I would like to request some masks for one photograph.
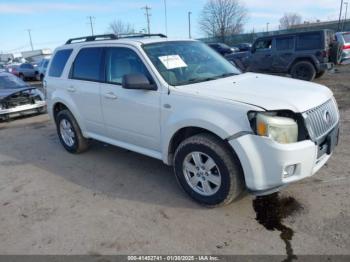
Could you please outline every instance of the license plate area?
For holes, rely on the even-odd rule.
[[[337,126],[329,133],[328,134],[324,140],[324,142],[320,145],[319,146],[317,158],[319,158],[325,154],[326,154],[330,155],[334,150],[334,148],[338,145],[339,135],[339,127]]]
[[[327,151],[325,152],[329,155],[333,152],[335,147],[338,145],[339,135],[339,128],[337,127],[329,134],[328,135],[326,141],[327,147]]]

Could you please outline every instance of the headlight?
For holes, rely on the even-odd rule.
[[[257,113],[256,118],[256,134],[260,136],[265,136],[270,138],[279,143],[283,144],[294,143],[298,141],[298,127],[297,123],[294,119],[285,117],[274,116],[273,114],[265,113]]]

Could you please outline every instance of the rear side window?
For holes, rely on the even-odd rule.
[[[72,67],[71,76],[72,79],[75,79],[91,81],[102,81],[101,67],[103,48],[85,48],[81,49],[76,58]]]
[[[277,38],[276,41],[276,49],[280,51],[286,50],[290,50],[294,49],[294,38],[292,37],[286,37],[282,38]]]
[[[321,33],[312,33],[308,34],[305,34],[298,36],[297,47],[298,50],[305,50],[322,49],[323,40],[322,39]]]
[[[34,67],[30,64],[23,64],[19,67],[21,68],[26,69],[34,69]]]
[[[345,33],[344,35],[343,33],[344,42],[346,43],[350,43],[350,33]]]
[[[57,51],[52,61],[49,71],[49,76],[54,77],[60,77],[66,64],[68,59],[72,52],[72,49],[67,49],[63,50]]]

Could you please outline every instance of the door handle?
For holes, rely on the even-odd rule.
[[[72,92],[72,93],[76,91],[75,87],[73,86],[69,86],[67,89],[67,91]]]
[[[118,98],[113,92],[109,92],[104,95],[105,97],[105,98],[109,99],[113,99],[114,100]]]

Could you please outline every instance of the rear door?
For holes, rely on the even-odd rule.
[[[272,69],[274,72],[279,73],[287,72],[290,64],[292,63],[294,58],[295,38],[294,36],[285,36],[283,37],[276,37],[275,42],[275,50],[273,54],[273,58]]]
[[[273,50],[273,39],[271,38],[263,38],[257,40],[254,45],[253,52],[249,62],[250,66],[250,70],[256,72],[267,72],[271,71],[272,64],[273,60],[272,54]]]
[[[67,83],[66,90],[70,95],[73,100],[75,105],[78,109],[87,131],[90,133],[101,135],[106,135],[101,107],[100,94],[100,85],[103,78],[103,73],[102,62],[104,49],[103,47],[87,47],[85,46],[80,49],[77,54],[70,70],[69,76],[70,80]]]

